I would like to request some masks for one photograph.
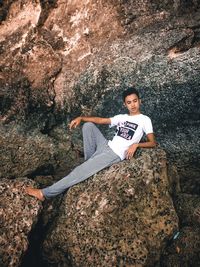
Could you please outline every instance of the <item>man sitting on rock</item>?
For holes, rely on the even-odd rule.
[[[132,87],[123,92],[123,98],[124,104],[130,113],[117,115],[111,118],[91,117],[78,117],[71,121],[69,125],[70,130],[79,126],[81,122],[85,122],[82,129],[83,135],[84,153],[85,161],[77,167],[68,175],[52,185],[42,189],[38,189],[27,187],[26,191],[29,195],[33,196],[42,201],[46,198],[50,198],[60,194],[68,188],[83,181],[103,169],[121,161],[122,160],[132,158],[135,152],[138,147],[147,148],[155,147],[156,144],[151,121],[149,117],[140,113],[140,106],[141,102],[138,91]],[[116,125],[117,130],[115,135],[111,141],[108,141],[94,124],[110,124],[111,127]],[[139,143],[144,133],[145,133],[148,141]]]

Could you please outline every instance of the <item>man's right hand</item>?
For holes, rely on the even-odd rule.
[[[80,125],[82,118],[80,117],[78,117],[74,119],[70,122],[69,126],[70,130],[73,128],[75,128]]]

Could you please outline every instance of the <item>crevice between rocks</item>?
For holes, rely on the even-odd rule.
[[[168,49],[168,54],[170,58],[174,58],[185,52],[186,52],[190,49],[195,47],[199,47],[200,49],[200,25],[196,26],[189,28],[189,29],[191,32],[191,34],[183,38]]]
[[[40,4],[42,9],[39,20],[38,19],[38,23],[37,26],[39,27],[43,26],[45,22],[48,17],[49,13],[50,13],[51,9],[56,8],[57,8],[57,0],[40,0]]]

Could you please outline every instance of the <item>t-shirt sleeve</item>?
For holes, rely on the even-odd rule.
[[[110,118],[111,122],[110,127],[117,126],[121,119],[121,115],[117,115],[115,116]]]
[[[150,133],[153,133],[153,128],[151,120],[149,117],[146,117],[145,121],[144,122],[143,129],[146,135]]]

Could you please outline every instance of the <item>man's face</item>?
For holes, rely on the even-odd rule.
[[[140,107],[141,101],[136,94],[130,94],[132,95],[128,95],[125,99],[124,105],[125,105],[128,110],[130,114],[131,115],[135,115],[140,114]]]

